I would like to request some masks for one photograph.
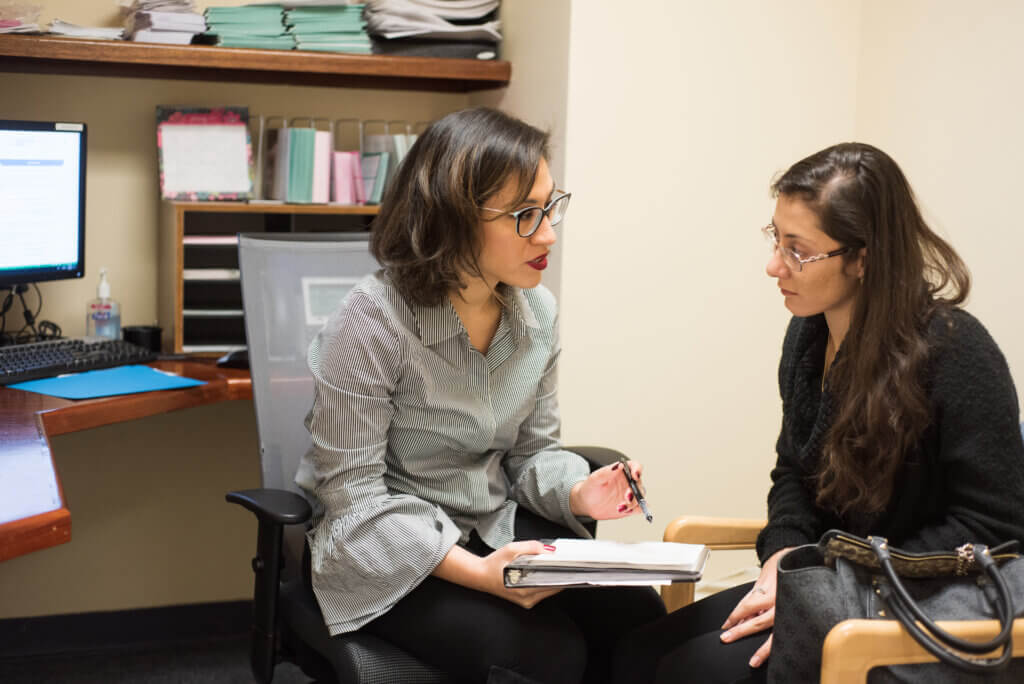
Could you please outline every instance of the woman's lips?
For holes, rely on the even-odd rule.
[[[780,287],[780,289],[781,293],[785,296],[789,296],[796,295],[796,293],[785,289]]]
[[[533,260],[526,262],[529,266],[537,270],[542,270],[546,269],[547,265],[547,254],[545,254]]]

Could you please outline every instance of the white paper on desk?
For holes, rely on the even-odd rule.
[[[248,193],[251,189],[248,165],[247,142],[247,130],[245,124],[192,124],[184,125],[161,123],[160,128],[160,139],[164,197],[170,197],[184,193]]]
[[[38,448],[26,449],[0,449],[0,524],[55,510],[61,508],[61,500],[51,458],[40,441]]]

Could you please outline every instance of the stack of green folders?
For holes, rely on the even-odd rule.
[[[285,23],[288,27],[288,32],[293,35],[297,49],[344,53],[371,54],[371,41],[365,29],[366,24],[362,17],[365,4],[351,4],[349,5],[325,5],[298,7],[285,11]]]
[[[294,49],[294,39],[286,32],[283,22],[283,7],[279,5],[250,5],[235,7],[210,7],[204,12],[208,27],[206,35],[216,37],[216,44],[228,47],[255,48],[289,50]]]

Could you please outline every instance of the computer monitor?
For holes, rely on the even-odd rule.
[[[0,260],[0,288],[35,282],[83,277],[85,265],[85,182],[87,129],[84,123],[0,120]]]

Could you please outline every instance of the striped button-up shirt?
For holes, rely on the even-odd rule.
[[[561,448],[556,390],[559,347],[554,296],[542,286],[528,291],[507,287],[501,321],[485,356],[476,351],[449,300],[434,308],[409,305],[381,271],[358,283],[311,344],[308,359],[315,386],[314,404],[305,421],[313,443],[295,478],[314,500],[314,524],[309,534],[313,587],[331,635],[352,631],[382,614],[429,575],[456,543],[466,542],[472,529],[490,546],[497,549],[513,540],[515,510],[520,505],[589,537],[569,507],[570,489],[590,473],[584,459]]]

